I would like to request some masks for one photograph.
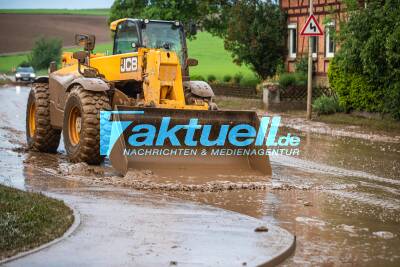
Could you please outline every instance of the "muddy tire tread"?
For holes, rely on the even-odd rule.
[[[97,92],[85,90],[81,85],[75,85],[70,92],[69,97],[73,95],[77,96],[81,103],[83,111],[82,114],[82,125],[83,125],[80,140],[80,149],[75,153],[69,154],[70,162],[85,162],[92,165],[97,165],[102,162],[103,158],[100,154],[100,110],[110,110],[111,108],[109,98],[105,92]]]
[[[47,83],[37,83],[33,85],[32,89],[34,94],[36,109],[36,127],[34,136],[28,140],[28,145],[29,149],[36,150],[41,152],[52,153],[56,153],[60,141],[61,135],[61,130],[53,127],[50,122],[50,105],[48,85]],[[27,108],[27,119],[28,117],[28,110]]]

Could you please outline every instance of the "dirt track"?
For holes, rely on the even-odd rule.
[[[63,41],[63,46],[69,46],[74,45],[74,33],[88,33],[95,34],[98,43],[111,41],[111,36],[107,26],[107,18],[102,16],[63,15],[39,15],[17,14],[0,14],[0,34],[2,37],[0,40],[0,54],[24,51],[28,51],[32,48],[35,41],[39,36],[54,37],[60,37]]]

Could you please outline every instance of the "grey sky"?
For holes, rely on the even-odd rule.
[[[45,9],[43,8],[50,9],[58,9],[62,8],[77,9],[103,8],[109,8],[115,0],[0,0],[0,9]]]

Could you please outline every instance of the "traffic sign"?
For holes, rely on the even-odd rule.
[[[300,33],[301,36],[319,36],[323,35],[323,32],[317,20],[314,16],[315,15],[310,15],[307,20]]]

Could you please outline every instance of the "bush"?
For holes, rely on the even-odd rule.
[[[235,74],[233,78],[234,83],[236,84],[240,84],[241,80],[243,79],[243,75],[240,73],[236,74]]]
[[[354,109],[360,111],[364,110],[370,112],[381,112],[384,108],[384,91],[378,87],[374,86],[373,83],[369,82],[366,76],[357,73],[355,74],[346,72],[343,67],[339,66],[337,58],[331,62],[328,72],[328,76],[331,86],[338,96],[340,105],[347,111]]]
[[[207,77],[207,81],[211,83],[215,82],[216,80],[216,76],[211,74],[212,75],[208,75]]]
[[[50,62],[54,61],[58,63],[60,62],[61,54],[62,44],[61,40],[56,38],[48,39],[42,37],[35,41],[34,47],[29,57],[29,61],[32,66],[37,70],[44,69],[48,69]]]
[[[335,97],[331,97],[323,95],[317,98],[312,105],[314,110],[318,115],[321,114],[332,114],[341,111],[341,109],[338,101]]]
[[[232,80],[232,76],[228,75],[226,75],[223,77],[223,81],[227,83],[231,81]]]
[[[276,75],[280,75],[284,73],[285,73],[285,65],[283,60],[279,60],[276,67]]]
[[[24,61],[20,63],[19,66],[20,67],[30,67],[31,65],[28,61]]]
[[[294,74],[295,79],[296,83],[296,86],[299,87],[306,88],[307,86],[308,78],[306,73],[301,72],[297,72],[295,73]]]
[[[391,114],[394,119],[399,120],[400,120],[400,82],[395,82],[386,90],[388,91],[385,96],[386,109],[385,111]]]
[[[306,87],[307,85],[307,76],[305,73],[297,72],[295,73],[284,73],[280,75],[279,82],[280,87],[284,88],[293,87]]]
[[[296,84],[296,79],[293,73],[284,73],[280,75],[279,82],[280,87],[285,88],[287,88],[291,86],[295,86]]]
[[[295,64],[295,68],[296,72],[301,73],[307,73],[308,71],[308,59],[307,57],[303,57],[299,59]]]
[[[192,75],[191,78],[191,80],[198,81],[205,81],[205,78],[203,76],[199,75]]]
[[[357,4],[353,6],[352,14],[349,19],[340,24],[340,32],[336,35],[337,41],[340,45],[340,50],[330,64],[328,75],[330,84],[339,97],[339,101],[348,110],[352,109],[372,112],[389,113],[396,119],[400,119],[400,87],[398,83],[400,79],[400,26],[398,19],[400,12],[398,1],[390,0],[388,1],[369,1],[367,7],[359,9]]]

